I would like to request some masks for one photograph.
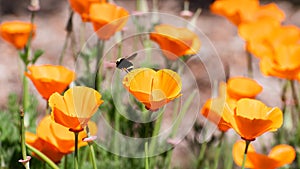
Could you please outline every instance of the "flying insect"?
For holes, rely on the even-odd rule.
[[[130,60],[137,56],[137,53],[133,53],[133,54],[127,57],[121,58],[119,58],[116,62],[116,67],[127,72],[127,73],[131,71],[131,69],[132,71],[134,67],[131,61]]]

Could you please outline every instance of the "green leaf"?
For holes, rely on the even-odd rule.
[[[19,55],[24,64],[27,65],[28,61],[28,59],[26,53],[26,52],[19,51]]]
[[[43,50],[39,49],[35,51],[34,54],[32,61],[31,59],[32,64],[34,64],[37,60],[44,52]]]

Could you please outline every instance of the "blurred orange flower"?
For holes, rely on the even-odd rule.
[[[51,116],[45,116],[40,122],[37,128],[37,134],[26,132],[26,143],[32,146],[40,151],[53,161],[53,162],[58,163],[64,155],[73,152],[75,148],[74,143],[74,135],[73,133],[69,131],[69,129],[61,125],[54,122],[51,118]],[[84,131],[79,133],[78,145],[79,147],[87,145],[87,143],[82,141],[83,138],[87,137],[87,135]],[[90,123],[92,124],[89,124],[90,130],[94,135],[97,131],[97,127],[96,129],[94,123]]]
[[[0,34],[2,38],[13,45],[18,49],[20,49],[24,48],[29,38],[31,30],[32,32],[32,37],[34,37],[36,28],[36,26],[28,22],[18,21],[10,21],[8,22],[3,22],[0,26]]]
[[[73,11],[74,11],[81,15],[82,21],[86,22],[84,21],[89,21],[89,9],[91,4],[94,3],[106,3],[106,0],[69,0],[69,3]]]
[[[90,7],[89,12],[90,16],[90,20],[93,24],[94,30],[97,34],[99,39],[103,40],[107,40],[118,31],[120,31],[125,25],[128,19],[127,15],[129,15],[128,11],[121,7],[108,3],[92,3]]]
[[[225,120],[229,125],[229,127],[233,128],[244,140],[253,141],[257,137],[268,131],[275,131],[280,128],[283,122],[283,117],[282,112],[279,108],[275,107],[275,108],[268,107],[263,103],[257,100],[253,99],[243,98],[236,102],[236,104],[234,107],[230,107],[227,105],[225,105],[225,109],[223,113],[224,122]]]
[[[257,7],[256,10],[252,11],[254,13],[250,13],[243,16],[244,17],[242,21],[243,22],[250,22],[254,21],[254,22],[258,20],[263,18],[267,18],[275,20],[279,22],[281,22],[285,19],[285,15],[283,11],[275,4],[277,3],[268,3],[270,4],[262,5]]]
[[[220,131],[225,132],[229,129],[230,129],[229,124],[227,124],[222,117],[226,102],[231,102],[228,98],[226,94],[226,84],[227,83],[221,82],[219,88],[219,96],[216,98],[214,98],[208,99],[201,109],[200,113],[215,124],[217,125]]]
[[[42,96],[44,99],[48,100],[51,95],[52,94],[56,92],[61,93],[62,93],[75,78],[75,72],[72,71],[62,66],[46,65],[43,65],[39,66],[29,66],[28,69],[30,71],[23,73],[29,78],[30,78],[33,83],[38,91]]]
[[[255,22],[245,23],[240,24],[238,28],[239,34],[246,42],[246,50],[253,54],[255,56],[259,58],[267,57],[272,58],[274,54],[274,49],[280,46],[284,45],[288,45],[295,44],[299,41],[300,37],[300,30],[298,27],[291,25],[284,26],[280,26],[280,23],[274,20],[266,19],[261,19]]]
[[[251,53],[255,56],[259,58],[268,57],[272,57],[273,53],[272,48],[270,48],[270,44],[266,43],[266,39],[271,36],[271,32],[275,29],[279,27],[280,27],[280,23],[278,21],[271,19],[267,18],[263,18],[258,20],[254,22],[242,23],[238,26],[238,30],[239,36],[245,40],[246,42],[246,50]]]
[[[196,54],[200,49],[201,45],[201,43],[197,35],[193,32],[186,28],[179,28],[171,25],[167,25],[163,24],[162,25],[158,25],[154,27],[155,31],[150,33],[150,39],[154,41],[159,44],[160,48],[164,51],[162,51],[167,58],[171,60],[176,60],[180,56]]]
[[[285,17],[285,16],[284,12],[280,9],[278,7],[275,3],[268,3],[270,4],[260,6],[258,0],[245,0],[237,2],[236,0],[217,0],[212,4],[210,10],[211,8],[212,13],[218,14],[225,17],[233,23],[233,24],[238,25],[242,23],[248,22],[252,22],[263,18],[267,18],[275,20],[279,22],[283,21]]]
[[[232,77],[234,78],[230,78],[227,83],[227,92],[230,98],[238,100],[242,98],[255,98],[262,90],[263,89],[261,85],[260,85],[254,80],[250,78],[244,77]]]
[[[167,69],[162,69],[158,71],[153,70],[148,68],[139,68],[131,71],[124,77],[123,82],[124,87],[138,100],[145,105],[148,110],[155,111],[174,99],[181,96],[180,92],[182,85],[180,77],[177,73],[171,70]]]
[[[281,45],[274,49],[274,54],[272,58],[265,58],[261,59],[260,64],[260,68],[262,73],[268,76],[274,76],[280,78],[288,79],[291,80],[295,80],[299,78],[300,72],[300,61],[299,57],[300,53],[300,45],[298,44],[294,44],[292,45]]]
[[[255,98],[257,94],[258,94],[262,91],[262,87],[254,80],[246,77],[233,77],[228,80],[227,84],[223,82],[220,83],[219,88],[219,97],[215,98],[208,99],[204,105],[201,110],[201,114],[211,121],[217,125],[218,125],[219,130],[226,132],[230,127],[230,125],[225,121],[223,116],[224,116],[223,112],[225,111],[225,105],[229,106],[230,107],[234,107],[237,101],[242,98]]]
[[[238,25],[244,20],[242,19],[246,17],[245,16],[253,14],[257,9],[259,6],[259,1],[257,0],[245,0],[236,2],[238,1],[236,0],[216,0],[210,7],[211,12],[225,17],[234,24],[237,25]]]
[[[294,161],[296,154],[295,150],[293,147],[284,144],[278,145],[272,148],[268,155],[260,154],[255,151],[254,147],[250,144],[248,150],[247,157],[245,165],[245,168],[264,169],[275,169],[291,163]],[[245,141],[241,140],[235,143],[232,150],[233,158],[235,162],[238,166],[241,166],[243,161],[244,151],[241,150],[245,149],[245,145],[246,147]]]
[[[55,122],[56,122],[68,128],[73,131],[81,131],[87,124],[89,120],[97,110],[99,106],[104,102],[101,99],[101,94],[94,89],[82,86],[75,86],[75,87],[68,89],[62,97],[59,93],[52,94],[49,99],[49,104],[52,110],[51,114]]]

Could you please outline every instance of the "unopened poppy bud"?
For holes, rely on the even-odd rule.
[[[31,2],[29,6],[28,7],[29,10],[32,11],[39,11],[40,9],[40,5],[39,0],[31,0]]]

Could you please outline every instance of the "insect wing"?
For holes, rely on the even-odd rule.
[[[135,58],[137,55],[137,53],[133,53],[133,54],[129,56],[125,59],[130,60],[131,60]]]

